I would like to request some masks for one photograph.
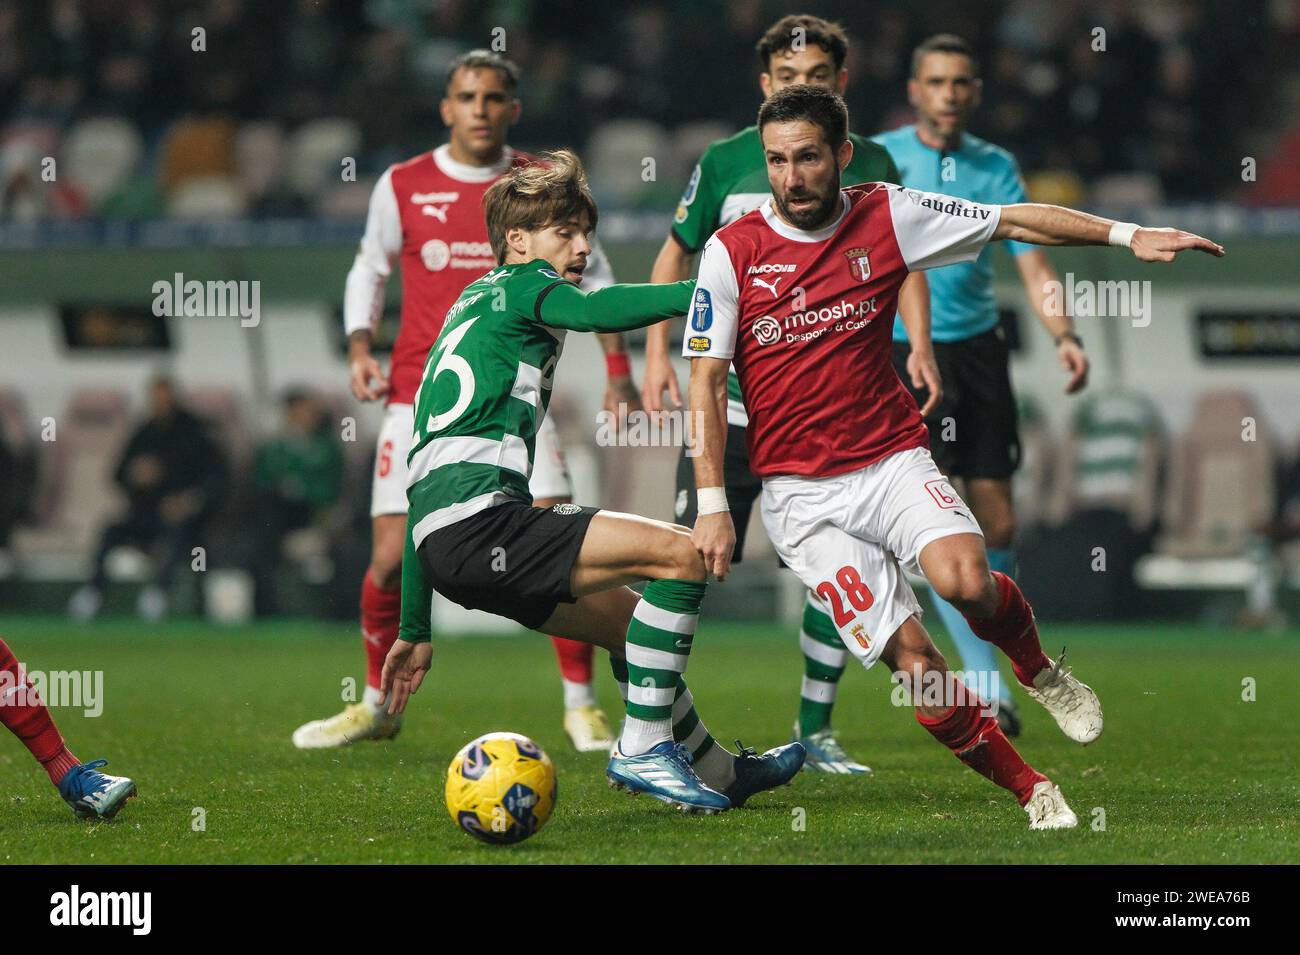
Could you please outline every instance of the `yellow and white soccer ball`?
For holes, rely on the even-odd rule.
[[[494,732],[483,735],[467,744],[453,758],[448,768],[445,792],[447,809],[454,822],[467,833],[483,841],[496,844],[517,843],[536,833],[548,820],[554,808],[557,796],[556,773],[550,757],[531,739],[512,732]]]

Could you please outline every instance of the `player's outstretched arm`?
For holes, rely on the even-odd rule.
[[[736,541],[736,535],[725,492],[724,462],[727,427],[727,379],[730,362],[726,359],[699,357],[691,359],[691,373],[688,386],[689,408],[688,423],[697,489],[697,518],[692,534],[692,543],[703,557],[706,567],[719,580],[723,580],[729,570]]]
[[[537,307],[537,315],[544,324],[576,331],[601,332],[625,331],[646,326],[658,321],[685,313],[689,306],[695,282],[683,281],[665,285],[643,284],[616,284],[587,293],[571,283],[563,282],[554,285],[545,293]]]
[[[663,396],[666,391],[673,406],[682,407],[681,389],[669,353],[672,324],[670,319],[648,327],[646,339],[646,363],[642,389],[643,405],[650,412],[666,410]],[[650,278],[652,284],[669,283],[691,278],[693,257],[671,234],[665,240],[655,260]]]
[[[1223,247],[1203,237],[1171,228],[1145,228],[1133,223],[1122,223],[1055,205],[1027,203],[1001,206],[999,222],[992,235],[992,239],[1011,239],[1038,245],[1113,245],[1131,248],[1137,259],[1150,262],[1170,262],[1181,251],[1201,251],[1221,258],[1225,253]]]

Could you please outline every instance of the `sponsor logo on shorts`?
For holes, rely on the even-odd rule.
[[[773,316],[765,315],[756,320],[751,327],[751,331],[758,343],[765,346],[777,342],[781,336],[781,326]]]
[[[711,338],[703,336],[692,336],[688,341],[688,346],[692,351],[699,352],[706,352],[710,350],[711,346]]]
[[[582,506],[572,503],[560,503],[552,506],[551,510],[558,515],[569,516],[582,512]]]
[[[700,332],[707,331],[711,326],[713,320],[711,294],[706,288],[697,288],[692,305],[692,314],[691,325],[694,330]]]
[[[868,281],[871,275],[871,266],[869,260],[870,248],[856,247],[844,253],[851,273],[855,280],[862,282]]]
[[[964,504],[950,483],[944,479],[937,479],[926,482],[925,487],[938,506],[944,509],[954,509],[963,508]]]

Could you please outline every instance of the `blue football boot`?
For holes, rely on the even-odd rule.
[[[65,774],[58,787],[61,795],[78,818],[94,818],[111,819],[121,810],[127,799],[136,795],[137,787],[132,779],[102,773],[97,770],[106,765],[108,761],[102,759],[75,766]]]
[[[636,756],[625,756],[616,748],[607,766],[606,773],[611,786],[634,795],[644,793],[664,802],[677,806],[683,811],[707,814],[721,813],[731,807],[731,803],[726,796],[706,786],[691,767],[691,754],[682,744],[666,740],[644,754]]]
[[[754,749],[745,747],[737,740],[739,755],[735,757],[735,767],[736,779],[724,792],[734,809],[743,806],[747,799],[756,794],[789,783],[804,765],[807,754],[803,744],[797,741],[771,749],[760,755]]]

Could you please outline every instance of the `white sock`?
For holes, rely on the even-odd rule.
[[[659,720],[644,720],[627,716],[619,744],[619,751],[625,756],[635,756],[644,754],[660,743],[673,740],[671,719],[667,718]]]
[[[700,779],[711,788],[721,792],[732,785],[736,780],[734,756],[720,744],[716,743],[704,754],[696,759],[692,765]]]
[[[386,698],[378,688],[374,688],[367,685],[363,694],[363,702],[369,706],[372,711],[379,715],[387,715],[385,706]]]
[[[564,698],[564,705],[566,710],[587,706],[595,706],[597,701],[592,684],[571,681],[566,679],[562,679]]]

